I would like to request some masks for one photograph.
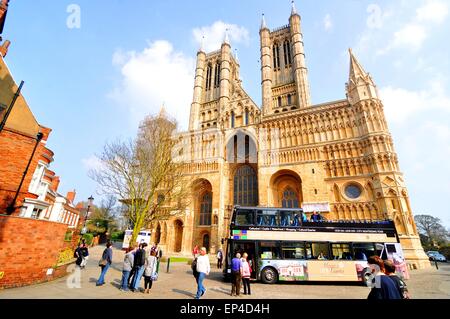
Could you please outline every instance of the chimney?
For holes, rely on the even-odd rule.
[[[5,41],[0,47],[0,53],[2,57],[6,57],[7,53],[8,53],[8,49],[11,43],[9,40],[5,40]]]
[[[74,190],[69,192],[68,192],[66,196],[66,197],[71,203],[75,203],[74,202],[76,194],[76,190]]]
[[[58,187],[60,182],[60,178],[59,176],[55,176],[55,178],[54,176],[52,182],[50,186],[51,190],[54,190],[52,191],[57,192]]]

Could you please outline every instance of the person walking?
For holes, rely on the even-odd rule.
[[[205,247],[200,248],[200,256],[197,257],[196,269],[198,273],[197,286],[197,293],[195,299],[200,299],[205,293],[206,292],[206,288],[204,287],[203,282],[206,276],[209,275],[210,271],[210,266],[209,257],[208,257],[206,252],[207,252]]]
[[[250,265],[248,261],[248,254],[244,253],[242,258],[241,261],[241,272],[242,280],[244,288],[244,295],[251,295],[250,284],[250,279],[252,270]]]
[[[81,248],[82,260],[81,265],[80,263],[80,268],[83,269],[84,269],[86,265],[89,258],[89,251],[87,246],[85,242],[83,242],[83,244]]]
[[[129,275],[128,280],[128,288],[132,289],[131,283],[133,282],[135,274],[134,261],[134,259],[136,252],[138,249],[140,245],[139,246],[135,245],[137,244],[136,242],[134,245],[130,246],[131,250],[132,251],[130,251],[133,256],[133,266]]]
[[[147,247],[147,243],[143,242],[140,246],[140,248],[136,251],[135,255],[133,268],[135,269],[135,274],[132,283],[131,287],[131,291],[135,292],[135,291],[139,290],[140,285],[140,281],[142,277],[145,270],[144,264],[145,265],[146,252],[145,248]]]
[[[195,257],[192,262],[191,264],[191,268],[193,272],[193,275],[196,280],[197,285],[198,283],[198,276],[199,274],[197,270],[197,257]]]
[[[396,287],[399,292],[402,299],[410,299],[410,296],[407,287],[406,283],[394,272],[396,272],[396,268],[393,262],[389,260],[385,260],[387,261],[384,261],[385,274],[393,281]]]
[[[127,291],[129,291],[128,284],[129,277],[132,269],[133,269],[134,257],[133,253],[133,249],[134,248],[130,247],[126,250],[126,253],[124,257],[123,268],[122,274],[122,278],[120,290]]]
[[[76,258],[76,262],[75,262],[77,266],[81,268],[82,262],[83,262],[82,247],[82,242],[80,242],[74,252],[74,258]]]
[[[193,256],[194,258],[198,257],[199,253],[198,245],[195,245],[194,249],[193,250]]]
[[[144,279],[144,289],[143,293],[147,293],[147,295],[152,287],[152,283],[157,277],[157,256],[156,258],[157,251],[153,250],[152,249],[146,258],[145,262]]]
[[[219,248],[217,255],[217,268],[221,269],[222,268],[223,258],[223,253],[222,248]]]
[[[236,257],[232,259],[231,264],[231,279],[232,283],[231,296],[235,295],[238,296],[240,295],[241,279],[241,254],[237,252]]]
[[[385,274],[384,261],[378,256],[372,256],[368,258],[368,264],[371,269],[374,276],[374,280],[372,282],[373,286],[369,294],[367,299],[371,300],[384,299],[401,299],[401,296],[397,288],[392,280],[387,276]]]
[[[99,286],[104,285],[105,281],[104,281],[106,273],[112,263],[112,260],[113,254],[111,246],[112,246],[111,242],[108,242],[104,251],[103,251],[101,260],[99,261],[99,265],[101,268],[101,273],[99,278],[97,281],[96,286]]]

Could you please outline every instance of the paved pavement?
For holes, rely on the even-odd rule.
[[[141,292],[123,292],[119,290],[121,278],[122,262],[124,253],[115,247],[113,257],[114,262],[108,271],[105,281],[105,285],[98,287],[95,284],[101,270],[97,265],[104,247],[98,246],[91,249],[87,267],[79,272],[73,272],[66,277],[47,283],[12,289],[0,290],[0,299],[24,298],[41,299],[109,299],[113,298],[136,299],[154,298],[161,299],[190,299],[195,296],[196,284],[189,265],[185,263],[171,263],[170,272],[166,273],[167,263],[161,263],[159,276],[148,295]],[[304,283],[287,283],[272,285],[267,285],[260,283],[252,283],[252,296],[230,297],[230,284],[222,281],[222,272],[213,266],[212,272],[205,281],[207,292],[202,299],[236,299],[243,300],[252,298],[265,299],[271,298],[292,299],[366,299],[370,289],[357,284],[341,283],[322,283],[318,284]],[[413,299],[423,298],[428,299],[450,299],[450,264],[440,263],[438,271],[435,267],[425,270],[416,270],[411,272],[411,278],[407,283]],[[75,267],[69,270],[73,271]]]

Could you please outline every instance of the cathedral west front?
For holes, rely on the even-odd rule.
[[[288,25],[270,30],[263,17],[260,29],[260,48],[262,105],[258,106],[243,89],[239,74],[239,61],[233,53],[227,34],[220,48],[213,52],[205,52],[201,47],[197,53],[193,99],[190,110],[189,130],[179,134],[180,154],[184,164],[186,177],[194,186],[191,204],[185,212],[153,225],[153,239],[168,253],[190,254],[194,246],[206,246],[212,254],[224,245],[224,239],[229,237],[229,226],[233,205],[280,207],[302,207],[308,215],[317,209],[326,220],[394,220],[407,261],[411,268],[423,268],[430,264],[421,246],[411,209],[409,196],[399,164],[376,85],[371,77],[363,68],[353,53],[349,49],[349,73],[345,89],[345,98],[312,106],[300,17],[293,5]]]

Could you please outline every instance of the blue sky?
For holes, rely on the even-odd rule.
[[[290,13],[290,1],[224,1],[220,4],[212,1],[121,1],[117,0],[25,1],[11,0],[3,37],[13,41],[6,60],[17,82],[25,80],[24,94],[39,122],[54,129],[47,145],[56,153],[52,168],[61,178],[60,192],[77,189],[77,200],[85,200],[92,193],[96,198],[96,184],[86,176],[88,169],[96,165],[95,156],[108,140],[133,136],[140,120],[147,114],[157,112],[163,102],[169,112],[176,116],[182,127],[186,127],[192,95],[195,58],[201,35],[206,35],[205,48],[218,49],[226,26],[230,29],[231,45],[238,50],[243,86],[257,104],[261,103],[259,52],[259,29],[262,12],[270,29],[287,24]],[[295,2],[301,17],[313,104],[345,98],[345,83],[348,77],[349,61],[347,50],[350,46],[366,70],[371,73],[383,99],[385,111],[408,188],[414,213],[437,215],[450,227],[450,217],[447,200],[450,196],[450,94],[449,70],[450,32],[449,1],[441,0],[383,1],[329,0],[319,1],[306,0]],[[67,9],[72,3],[80,7],[80,28],[70,28],[67,23],[73,12]]]

